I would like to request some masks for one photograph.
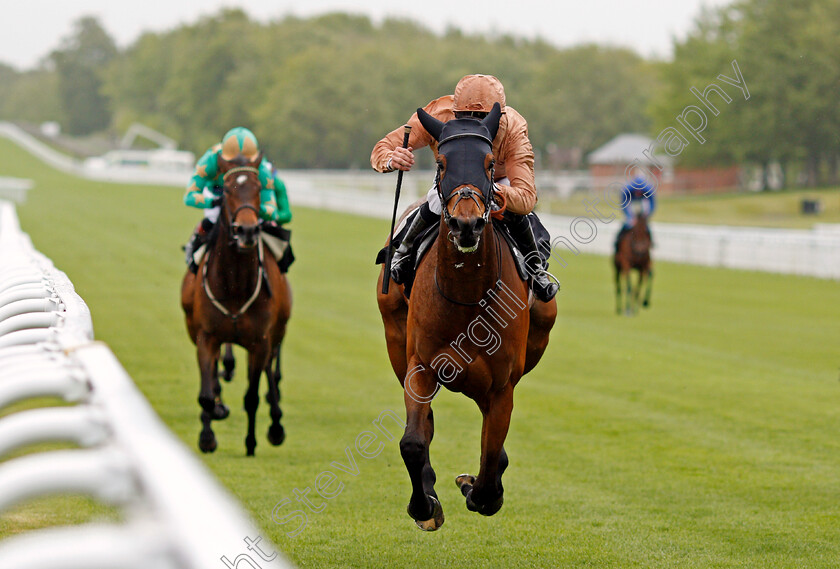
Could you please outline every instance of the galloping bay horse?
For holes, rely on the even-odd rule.
[[[651,240],[647,222],[647,216],[643,213],[639,213],[636,217],[636,222],[617,242],[614,257],[616,296],[616,310],[618,314],[622,314],[622,304],[626,315],[634,315],[638,310],[642,286],[646,285],[644,298],[641,302],[642,307],[648,307],[650,303],[652,283],[652,262],[650,252]],[[635,268],[639,275],[635,290],[632,285],[632,272]],[[625,283],[624,304],[622,301],[622,277]]]
[[[503,505],[502,475],[509,462],[503,446],[508,430],[513,403],[513,390],[520,378],[537,364],[545,350],[556,315],[556,302],[543,303],[533,298],[526,282],[520,278],[511,251],[492,221],[494,159],[491,148],[500,120],[499,104],[481,121],[469,117],[443,123],[418,109],[421,124],[439,142],[437,185],[444,206],[437,239],[418,266],[409,303],[404,296],[404,288],[391,281],[388,295],[381,294],[382,278],[389,278],[388,267],[383,267],[377,287],[379,308],[382,316],[390,362],[403,388],[408,423],[399,445],[413,488],[407,512],[422,530],[437,530],[444,521],[443,510],[434,488],[436,477],[429,458],[429,448],[435,430],[431,403],[441,386],[474,399],[483,415],[480,467],[477,477],[465,474],[455,478],[470,510],[487,516],[495,514]]]
[[[248,431],[245,441],[247,456],[253,456],[256,445],[255,428],[256,411],[258,406],[260,377],[265,371],[269,385],[267,398],[270,408],[271,424],[268,431],[268,440],[273,445],[281,445],[286,435],[280,421],[282,414],[279,405],[280,349],[291,310],[291,289],[269,248],[264,246],[260,233],[259,214],[261,185],[258,170],[262,155],[250,162],[241,157],[230,161],[219,158],[219,170],[224,175],[224,187],[219,220],[207,241],[208,254],[204,256],[195,275],[188,271],[182,283],[181,300],[189,336],[196,345],[201,382],[198,400],[201,407],[202,430],[199,437],[199,448],[204,452],[213,452],[218,446],[211,424],[211,420],[227,417],[227,410],[221,402],[218,369],[221,345],[233,343],[243,347],[248,351],[248,388],[244,398],[244,407],[248,416]]]

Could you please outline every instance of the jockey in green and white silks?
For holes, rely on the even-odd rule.
[[[218,204],[222,195],[223,177],[218,168],[218,156],[230,161],[240,155],[252,161],[259,153],[259,146],[255,136],[248,128],[236,127],[227,132],[220,143],[207,150],[197,162],[195,171],[188,184],[183,200],[186,206],[204,209],[204,218],[185,247],[186,261],[193,271],[198,269],[192,255],[204,244],[207,235],[218,219],[220,208]],[[259,165],[260,195],[261,202],[259,215],[262,220],[279,226],[289,222],[292,218],[285,186],[268,160],[264,157]]]
[[[224,160],[232,160],[241,154],[250,160],[256,157],[259,152],[258,142],[251,131],[242,127],[236,127],[225,134],[222,142],[208,149],[197,162],[195,171],[189,182],[184,198],[184,203],[189,206],[208,210],[205,215],[214,222],[218,219],[219,207],[214,205],[215,199],[221,197],[223,182],[223,177],[218,171],[217,161],[220,154]],[[260,216],[264,221],[273,221],[281,225],[287,223],[292,219],[284,182],[274,173],[271,163],[263,157],[259,169],[259,177],[262,187],[260,195],[261,199]]]

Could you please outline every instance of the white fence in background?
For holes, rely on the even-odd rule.
[[[89,310],[64,273],[56,269],[50,260],[34,250],[28,236],[21,232],[12,204],[0,200],[0,411],[17,402],[40,397],[57,397],[76,405],[30,409],[0,417],[0,458],[27,445],[44,442],[69,442],[81,448],[34,453],[0,462],[0,516],[11,507],[37,497],[60,494],[85,494],[119,509],[121,521],[111,524],[101,523],[37,530],[0,541],[0,567],[13,569],[207,569],[233,567],[290,568],[270,543],[261,539],[255,526],[197,458],[164,427],[107,346],[94,340]]]
[[[840,279],[840,233],[835,226],[818,227],[813,230],[796,230],[654,223],[652,227],[656,246],[653,253],[655,259],[682,263]],[[280,174],[287,186],[290,202],[295,205],[389,219],[392,211],[396,174],[385,175],[369,171],[312,171],[282,170]],[[125,183],[166,184],[182,187],[186,184],[185,175],[139,169],[91,170],[51,149],[14,125],[0,122],[0,136],[6,136],[57,168],[87,178]],[[611,254],[613,240],[619,228],[620,220],[604,223],[594,218],[590,219],[596,226],[597,235],[588,244],[576,239],[569,231],[577,218],[539,214],[554,239],[565,237],[582,253]],[[433,180],[433,171],[411,171],[404,176],[399,212],[427,191]],[[579,173],[559,180],[546,173],[537,178],[538,187],[550,187],[561,193],[571,191],[585,183],[584,175]],[[567,262],[572,253],[564,246],[557,251]],[[578,222],[575,226],[586,236],[585,227]]]
[[[814,230],[778,229],[659,223],[654,222],[652,228],[655,244],[653,252],[654,259],[689,264],[790,274],[840,280],[840,225],[817,225]],[[291,203],[314,208],[339,211],[386,219],[392,215],[395,177],[378,174],[310,172],[282,172]],[[596,218],[577,218],[539,213],[555,244],[555,254],[571,266],[575,253],[563,241],[570,243],[580,254],[612,255],[614,241],[622,222],[619,214],[609,223]],[[410,172],[405,176],[398,213],[429,189],[433,174],[429,172]],[[383,240],[388,230],[387,224],[383,224]],[[604,208],[603,216],[612,213]],[[366,189],[362,192],[357,189],[360,185]]]
[[[833,225],[818,226],[812,230],[778,229],[651,223],[651,229],[654,240],[653,261],[659,260],[698,265],[799,275],[840,280],[840,231]],[[596,218],[576,218],[539,214],[554,240],[554,253],[572,267],[575,254],[565,242],[571,243],[580,253],[611,255],[614,249],[614,240],[622,223],[619,218],[605,224]]]

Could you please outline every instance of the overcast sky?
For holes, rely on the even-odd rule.
[[[3,0],[0,20],[0,61],[22,69],[32,68],[71,32],[73,22],[81,16],[90,15],[96,16],[120,47],[126,47],[144,31],[162,31],[193,22],[202,15],[215,13],[223,6],[241,6],[252,18],[269,21],[291,14],[304,17],[331,11],[351,12],[368,15],[377,23],[388,15],[412,19],[437,32],[442,32],[449,26],[455,26],[467,33],[503,33],[531,39],[540,37],[560,47],[586,42],[593,42],[632,47],[644,56],[670,57],[673,38],[685,35],[702,6],[726,5],[731,0],[574,0],[412,0],[400,2],[393,0]]]

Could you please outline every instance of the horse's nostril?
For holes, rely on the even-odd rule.
[[[475,232],[479,232],[483,231],[484,228],[486,223],[484,219],[482,218],[478,218],[475,223],[474,230]]]

